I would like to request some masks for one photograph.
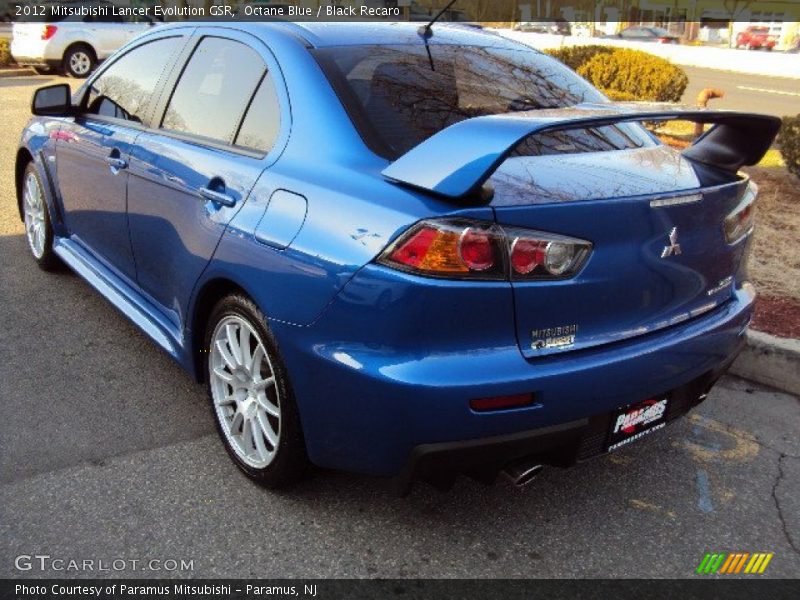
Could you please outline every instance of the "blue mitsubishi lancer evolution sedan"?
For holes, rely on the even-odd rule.
[[[522,485],[544,465],[564,466],[623,447],[660,429],[700,403],[740,350],[756,296],[745,269],[758,189],[739,168],[757,163],[770,146],[781,123],[775,117],[656,104],[614,103],[555,59],[492,33],[453,25],[252,22],[176,24],[157,28],[133,40],[102,64],[74,94],[65,84],[38,89],[16,156],[16,189],[31,255],[44,270],[66,263],[208,389],[211,412],[229,456],[249,477],[274,488],[300,478],[309,464],[395,478],[403,489],[417,479],[445,486],[460,474],[491,483],[502,471]],[[705,133],[683,151],[664,145],[649,124],[688,119],[708,126]]]

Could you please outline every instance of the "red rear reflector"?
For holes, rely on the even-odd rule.
[[[54,25],[44,25],[41,36],[41,40],[49,40],[56,32],[58,28]]]
[[[495,397],[470,400],[469,404],[471,409],[477,411],[482,411],[497,410],[527,406],[534,404],[533,394],[532,393],[521,394]]]

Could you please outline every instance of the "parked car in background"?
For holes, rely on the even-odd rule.
[[[520,31],[538,33],[546,33],[560,35],[571,35],[571,28],[570,23],[562,19],[553,21],[541,21],[521,22],[515,25],[514,29]]]
[[[744,47],[749,50],[762,48],[770,51],[777,45],[777,38],[771,34],[769,26],[748,26],[744,31],[739,32],[736,37],[736,48]]]
[[[679,38],[669,33],[666,29],[658,27],[632,26],[624,29],[617,34],[609,37],[615,37],[631,41],[655,42],[659,43],[674,44],[679,43]]]
[[[25,22],[14,22],[12,32],[11,53],[17,63],[24,66],[30,66],[40,73],[60,71],[77,78],[86,78],[99,63],[133,38],[156,23],[153,19],[144,16],[125,18],[111,14],[100,16],[60,15],[53,9],[57,6],[68,6],[72,8],[111,5],[111,3],[100,0],[95,2],[77,3],[59,3],[49,2],[36,5],[44,9],[44,13],[26,17]]]
[[[756,297],[746,267],[757,189],[739,168],[760,161],[781,125],[779,117],[636,103],[615,104],[558,61],[517,42],[469,28],[437,22],[431,44],[417,24],[298,23],[272,22],[170,24],[146,33],[119,51],[73,94],[66,83],[37,89],[16,156],[17,200],[32,260],[45,270],[65,262],[125,314],[165,352],[207,385],[210,410],[229,455],[246,474],[265,485],[282,485],[300,477],[309,461],[323,467],[448,484],[458,472],[491,482],[503,468],[519,485],[531,480],[544,464],[564,466],[623,447],[659,430],[700,403],[743,346]],[[692,146],[680,152],[658,141],[639,122],[688,119],[715,125]],[[158,410],[161,399],[141,401],[141,410]],[[73,324],[78,345],[85,335],[79,319]],[[102,378],[88,363],[79,376]]]

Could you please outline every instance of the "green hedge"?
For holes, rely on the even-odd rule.
[[[545,50],[545,53],[555,58],[570,68],[576,71],[584,64],[598,54],[609,54],[614,51],[614,47],[598,45],[588,45],[586,46],[563,47],[556,49],[551,49]]]
[[[12,58],[10,52],[9,41],[3,37],[0,41],[0,67],[4,67],[10,65],[12,62]]]
[[[688,84],[688,77],[682,69],[659,57],[641,51],[624,48],[615,48],[613,52],[596,54],[577,69],[578,73],[605,92],[630,94],[638,100],[672,102],[679,102]]]
[[[637,50],[598,45],[588,45],[546,50],[547,54],[555,58],[577,72],[603,91],[610,99],[620,101],[664,101],[679,102],[688,84],[688,78],[682,69],[657,56]]]
[[[795,175],[800,178],[800,114],[794,117],[787,116],[783,118],[783,123],[778,138],[778,145],[788,170]]]

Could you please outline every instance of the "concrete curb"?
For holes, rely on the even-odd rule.
[[[27,76],[35,74],[33,70],[29,68],[21,68],[0,69],[0,78],[5,78],[21,76]]]
[[[782,338],[761,332],[752,330],[747,332],[747,344],[729,370],[732,374],[800,396],[800,340]]]

